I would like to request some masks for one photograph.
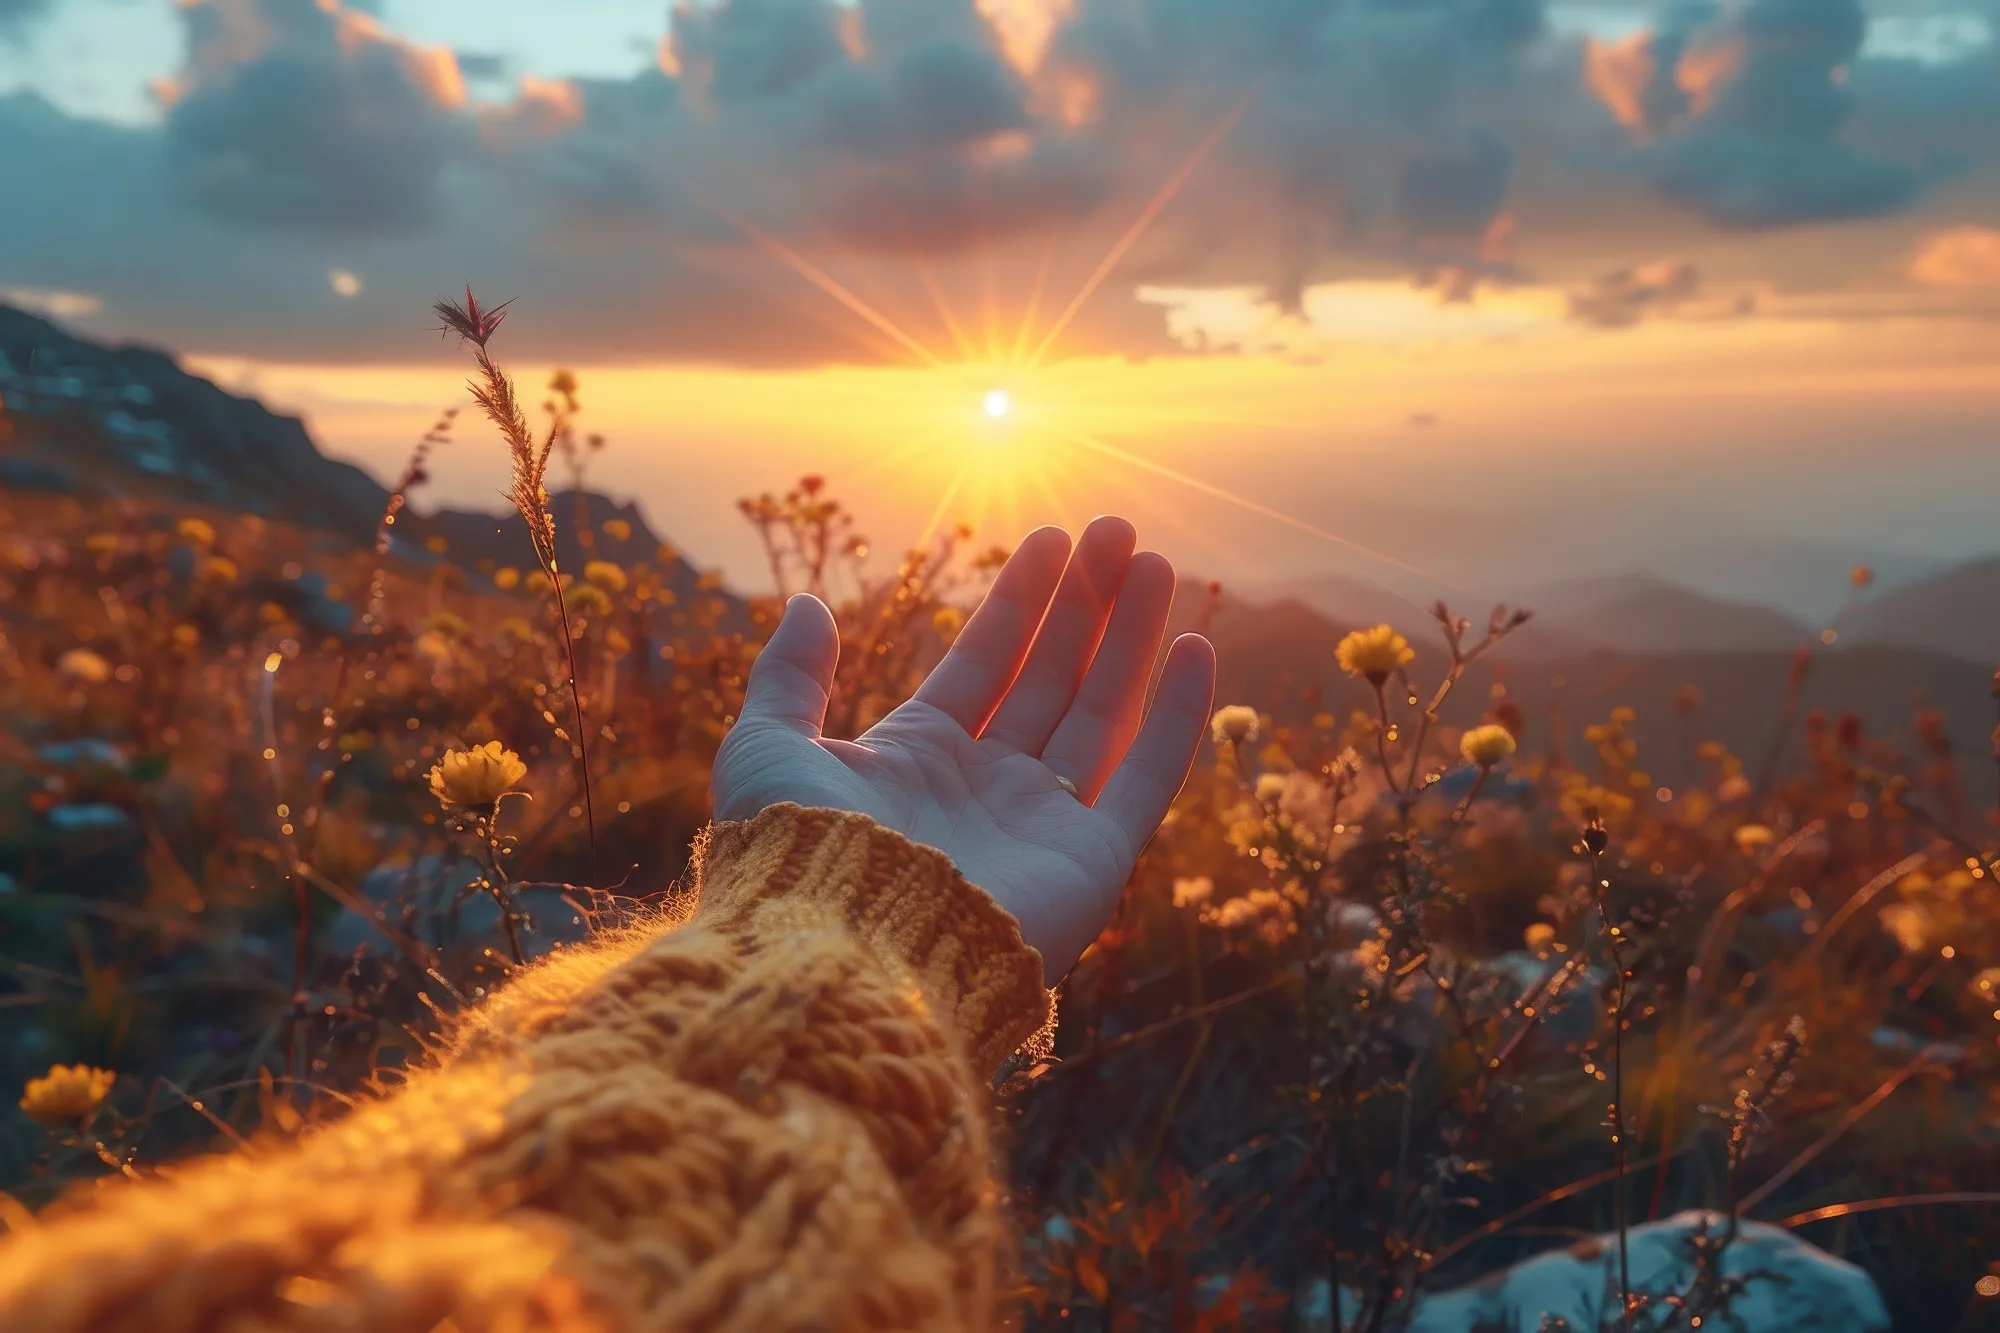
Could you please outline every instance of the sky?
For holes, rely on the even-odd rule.
[[[1831,596],[1856,553],[1912,568],[2000,548],[2000,0],[1675,0],[1661,7],[1512,0],[247,0],[0,0],[0,299],[46,311],[88,334],[162,344],[217,380],[304,416],[325,449],[391,476],[439,407],[462,400],[463,353],[438,337],[428,302],[464,285],[515,306],[493,350],[527,382],[575,369],[589,426],[608,437],[592,483],[634,499],[683,547],[752,585],[760,562],[730,500],[824,473],[884,550],[961,520],[995,540],[1116,508],[1188,569],[1248,586],[1345,571],[1425,600],[1446,589],[1495,596],[1546,580],[1640,569],[1771,598],[1809,595],[1770,572],[1823,558]],[[505,462],[491,434],[471,427],[436,460],[431,502],[496,504]]]

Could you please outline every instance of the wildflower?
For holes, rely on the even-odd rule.
[[[1772,845],[1775,840],[1775,835],[1769,827],[1761,824],[1747,824],[1736,829],[1734,837],[1738,848],[1746,855],[1753,855],[1757,852]]]
[[[622,657],[632,649],[631,639],[618,629],[614,628],[606,633],[604,643],[606,652],[614,657]]]
[[[628,577],[621,567],[609,561],[593,560],[586,563],[583,576],[587,582],[611,594],[623,593],[628,586]]]
[[[232,583],[238,578],[238,568],[234,562],[225,557],[217,556],[210,556],[201,561],[196,571],[196,576],[199,581],[217,583]]]
[[[964,623],[964,615],[958,608],[949,606],[937,608],[932,617],[932,625],[935,632],[948,644],[954,642]]]
[[[46,1127],[55,1128],[87,1121],[108,1096],[116,1080],[116,1074],[112,1071],[79,1064],[74,1066],[53,1066],[42,1077],[28,1081],[18,1105],[25,1114]]]
[[[503,747],[497,740],[467,750],[447,750],[438,764],[429,771],[431,793],[444,805],[490,805],[515,786],[526,776],[527,768],[516,753]]]
[[[521,574],[518,568],[511,567],[502,567],[494,571],[493,582],[496,588],[502,591],[513,591],[521,585]]]
[[[1275,804],[1283,794],[1287,785],[1285,776],[1280,774],[1264,773],[1258,777],[1255,786],[1255,796],[1258,801],[1266,805]]]
[[[1261,723],[1257,711],[1244,705],[1230,705],[1217,710],[1211,718],[1211,731],[1214,741],[1218,746],[1239,744],[1255,738],[1259,733]]]
[[[1556,934],[1555,928],[1551,924],[1544,922],[1534,922],[1524,929],[1524,941],[1528,950],[1539,955],[1546,952],[1553,944]]]
[[[1336,647],[1336,659],[1343,670],[1366,679],[1378,688],[1391,673],[1412,661],[1415,655],[1406,639],[1385,622],[1367,630],[1357,630],[1346,635]]]
[[[197,517],[187,517],[180,520],[178,530],[180,536],[194,546],[205,548],[212,546],[216,539],[216,532],[212,525]]]
[[[1177,909],[1204,905],[1213,895],[1214,885],[1212,878],[1205,876],[1176,878],[1173,887],[1173,904]]]
[[[1497,724],[1485,724],[1468,730],[1460,739],[1460,752],[1466,761],[1483,769],[1490,768],[1515,752],[1517,745],[1514,735],[1505,727]]]
[[[1726,804],[1747,798],[1752,794],[1753,788],[1749,780],[1738,773],[1727,778],[1718,786],[1716,793],[1718,799]]]
[[[1878,918],[1884,930],[1893,937],[1905,952],[1915,954],[1928,950],[1931,924],[1922,909],[1908,904],[1894,904],[1880,909]]]
[[[628,521],[618,518],[614,518],[602,523],[602,530],[604,534],[616,541],[622,543],[627,541],[631,538],[633,529]]]
[[[59,673],[81,683],[90,684],[103,684],[113,676],[113,668],[106,659],[90,649],[76,648],[64,652],[57,661],[56,668]]]
[[[587,583],[569,589],[565,598],[565,605],[572,614],[591,615],[608,615],[614,608],[611,599],[601,587],[594,583]]]
[[[200,641],[200,632],[193,624],[181,623],[174,626],[171,632],[171,637],[176,644],[185,647],[192,647]]]

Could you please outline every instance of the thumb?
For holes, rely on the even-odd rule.
[[[838,630],[830,609],[814,595],[798,594],[787,602],[781,622],[754,662],[747,683],[741,722],[777,725],[809,737],[818,737],[824,720],[839,654]]]

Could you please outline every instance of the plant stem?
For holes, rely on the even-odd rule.
[[[596,887],[600,877],[592,791],[584,716],[573,635],[555,556],[552,551],[543,556],[543,564],[553,590],[565,652],[569,691],[571,696],[575,728],[575,757],[580,778],[587,829],[591,887]]]
[[[1622,1037],[1625,1024],[1626,978],[1619,930],[1611,918],[1600,854],[1592,850],[1591,865],[1599,909],[1616,974],[1612,1040],[1612,1095],[1611,1118],[1616,1176],[1614,1210],[1618,1239],[1620,1311],[1621,1333],[1632,1333],[1632,1301],[1629,1268],[1629,1231],[1627,1177],[1628,1149],[1624,1124]]]

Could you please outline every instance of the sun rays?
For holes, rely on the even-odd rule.
[[[1064,498],[1083,482],[1131,507],[1135,471],[1273,522],[1345,552],[1447,589],[1466,591],[1419,565],[1107,440],[1087,425],[1111,416],[1136,429],[1148,421],[1297,430],[1301,423],[1193,416],[1154,404],[1079,403],[1057,390],[1043,368],[1082,312],[1241,121],[1264,87],[1259,79],[1198,138],[1046,325],[1039,327],[1062,237],[1051,237],[1012,319],[1004,313],[990,254],[981,265],[979,310],[971,321],[960,316],[926,261],[912,258],[908,270],[929,303],[949,347],[941,352],[786,242],[735,215],[711,208],[766,255],[800,277],[935,376],[937,404],[900,404],[916,428],[842,479],[847,482],[939,464],[949,473],[913,547],[925,548],[950,521],[1011,531],[1020,528],[1023,491],[1067,522],[1076,506]],[[1158,522],[1195,546],[1217,547],[1213,526],[1191,518],[1183,506],[1159,506]]]

